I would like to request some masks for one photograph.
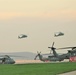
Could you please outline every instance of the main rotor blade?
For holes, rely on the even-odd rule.
[[[63,49],[67,49],[72,48],[72,49],[76,48],[76,47],[65,47],[63,48],[58,48],[55,50]]]
[[[54,42],[53,41],[52,48],[54,46]]]

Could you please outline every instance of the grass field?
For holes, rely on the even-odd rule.
[[[34,64],[17,64],[11,65],[7,65],[3,64],[5,65],[0,65],[0,75],[58,75],[58,74],[71,71],[76,70],[76,63],[73,63],[68,62],[64,63],[42,63],[36,64],[38,63]]]

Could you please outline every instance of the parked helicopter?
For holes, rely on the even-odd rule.
[[[38,53],[35,58],[36,59],[34,59],[35,61],[38,56],[40,60],[44,62],[49,61],[63,61],[65,59],[57,57],[53,55],[49,55],[48,57],[43,57],[43,55],[42,55],[39,53]]]
[[[20,34],[18,37],[19,39],[26,38],[28,36],[24,34]]]
[[[40,60],[43,61],[63,61],[65,59],[69,59],[74,56],[76,56],[76,48],[75,50],[76,47],[71,47],[59,48],[58,47],[57,50],[60,49],[65,49],[72,48],[72,50],[68,50],[68,52],[64,54],[60,55],[55,51],[55,50],[57,49],[53,47],[54,46],[54,42],[53,42],[52,47],[47,47],[50,48],[51,48],[52,52],[53,50],[53,55],[49,55],[47,56],[49,57],[45,58],[40,54],[41,52],[40,53],[36,52],[38,53],[35,58],[35,61],[38,56]]]
[[[53,47],[54,46],[54,42],[53,42],[52,47],[47,47],[52,49],[50,50],[52,50],[54,55],[56,58],[55,62],[56,61],[61,61],[65,59],[69,59],[74,56],[76,56],[76,47],[71,47],[59,48],[57,49]],[[60,55],[54,50],[65,49],[70,49],[68,48],[72,48],[72,50],[68,50],[68,52],[64,54]]]
[[[14,60],[7,55],[3,55],[5,56],[1,56],[0,60],[0,64],[14,64],[16,62]]]

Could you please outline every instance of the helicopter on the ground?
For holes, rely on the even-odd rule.
[[[0,58],[0,64],[14,64],[15,62],[10,56],[6,55],[2,56]]]
[[[61,58],[60,58],[50,54],[50,55],[47,56],[49,57],[43,57],[43,53],[42,56],[40,53],[42,52],[38,53],[34,59],[35,61],[38,56],[40,58],[38,59],[44,62],[51,61],[49,62],[54,61],[63,61],[65,59]]]
[[[53,55],[49,55],[47,56],[49,57],[45,58],[39,53],[36,55],[35,60],[39,55],[39,59],[42,61],[63,61],[65,59],[70,59],[72,57],[76,56],[76,47],[71,47],[59,48],[58,47],[57,50],[60,49],[65,49],[72,48],[72,50],[68,50],[68,52],[64,54],[60,55],[55,51],[55,50],[57,49],[53,47],[54,46],[54,42],[53,42],[52,47],[49,47],[47,48],[51,48],[52,52],[53,50]]]
[[[19,39],[26,38],[28,36],[24,34],[20,34],[18,37]]]
[[[52,49],[50,50],[52,50],[54,55],[56,58],[55,62],[56,61],[63,61],[65,59],[70,59],[72,57],[76,56],[76,47],[69,47],[61,48],[57,48],[57,49],[53,47],[54,46],[54,42],[53,42],[52,47],[47,47]],[[64,49],[70,49],[68,48],[72,48],[72,50],[68,50],[68,52],[64,54],[59,55],[55,50]]]

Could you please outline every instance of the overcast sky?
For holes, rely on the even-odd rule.
[[[0,52],[21,52],[25,51],[37,53],[35,52],[40,51],[43,53],[49,53],[48,45],[49,46],[51,46],[53,41],[55,42],[55,47],[61,47],[72,46],[76,46],[76,0],[0,0]],[[60,31],[64,33],[66,35],[58,37],[54,37],[54,33]],[[18,35],[21,34],[25,34],[29,37],[28,38],[22,39],[18,39]],[[66,51],[61,51],[64,52]]]

